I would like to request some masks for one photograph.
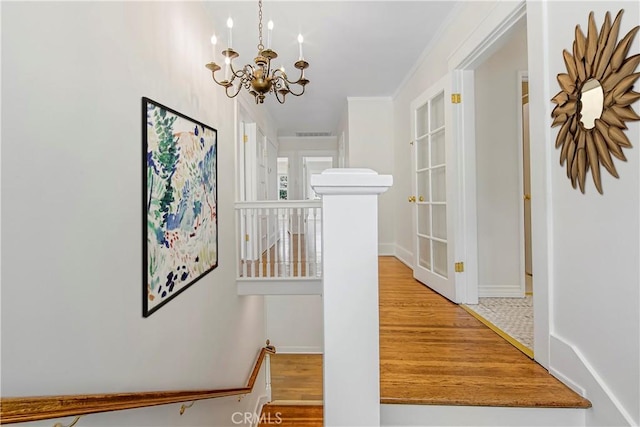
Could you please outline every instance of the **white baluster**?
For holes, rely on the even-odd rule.
[[[297,222],[298,226],[297,243],[297,277],[302,277],[301,265],[302,267],[301,252],[302,244],[301,239],[304,230],[301,226],[302,208],[297,208]]]
[[[268,207],[267,212],[267,218],[266,222],[267,228],[267,238],[266,236],[267,244],[266,242],[267,250],[266,259],[267,263],[266,272],[267,277],[271,277],[271,240],[270,242],[271,236],[271,221],[272,209]]]
[[[242,276],[246,278],[247,276],[247,270],[248,248],[248,242],[246,238],[248,232],[247,227],[247,211],[245,208],[241,208],[240,213],[241,211],[241,235],[239,236],[241,240],[241,245],[244,249],[242,264],[242,272],[243,270]]]
[[[263,260],[263,254],[262,256],[264,250],[263,245],[263,234],[264,236],[263,223],[264,212],[263,208],[257,208],[258,225],[257,223],[258,231],[257,235],[258,243],[257,241],[258,249],[257,253],[258,261],[258,277],[263,277],[263,267],[264,269]]]

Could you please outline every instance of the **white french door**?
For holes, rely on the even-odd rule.
[[[451,191],[454,187],[454,171],[451,151],[447,148],[451,146],[450,124],[449,79],[448,75],[426,91],[411,104],[413,152],[413,194],[409,201],[414,204],[414,277],[434,290],[452,301],[457,302],[455,287],[453,242],[454,218],[451,203]]]

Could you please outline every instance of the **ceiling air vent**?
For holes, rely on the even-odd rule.
[[[332,136],[331,132],[297,132],[295,133],[296,137],[328,137]]]

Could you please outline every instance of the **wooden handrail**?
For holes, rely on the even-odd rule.
[[[0,398],[0,424],[6,424],[26,422],[71,416],[138,408],[221,397],[247,394],[252,392],[256,380],[263,361],[266,354],[275,354],[275,348],[268,345],[260,350],[246,387],[238,388],[206,390],[187,390],[101,394],[18,397]]]

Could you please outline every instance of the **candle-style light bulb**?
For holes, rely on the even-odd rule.
[[[297,40],[299,44],[299,60],[303,60],[303,52],[302,45],[304,40],[302,35],[300,33],[297,38]]]
[[[226,23],[228,28],[228,48],[231,49],[232,47],[232,35],[233,21],[231,17],[229,17]]]
[[[211,36],[211,41],[213,48],[213,62],[215,62],[216,56],[216,52],[217,38],[215,34]]]
[[[226,57],[225,60],[225,80],[229,80],[230,71],[231,67],[231,59],[228,57]]]
[[[269,20],[268,24],[267,43],[267,48],[270,49],[271,47],[271,43],[272,31],[274,27],[274,24],[272,20]]]

